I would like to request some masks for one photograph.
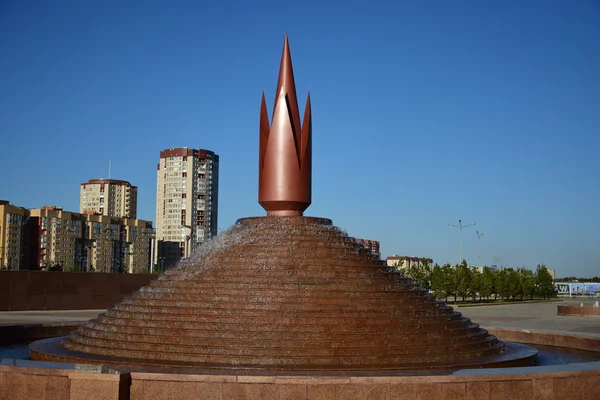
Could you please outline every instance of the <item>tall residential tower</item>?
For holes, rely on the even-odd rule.
[[[132,185],[127,181],[111,179],[92,179],[87,182],[80,185],[80,213],[87,213],[92,212],[106,216],[112,217],[137,219],[137,187]]]
[[[156,262],[159,268],[163,269],[173,265],[182,258],[189,256],[192,250],[205,241],[217,235],[219,156],[212,151],[200,149],[192,149],[185,147],[166,149],[160,152],[160,160],[157,169],[156,239],[157,243]]]

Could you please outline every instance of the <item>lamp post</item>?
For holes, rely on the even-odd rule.
[[[480,240],[483,235],[483,233],[480,233],[477,229],[476,232],[478,239],[478,259],[480,259],[481,258],[480,253]]]
[[[476,223],[466,224],[468,225],[463,225],[461,219],[458,220],[459,224],[458,225],[454,224],[448,223],[449,226],[453,226],[454,227],[459,228],[460,232],[459,252],[459,260],[458,264],[462,263],[463,260],[462,255],[462,232],[463,228],[466,228],[470,226],[474,226],[475,224]]]
[[[191,240],[193,234],[193,230],[192,226],[188,225],[182,224],[182,227],[190,229],[190,234],[185,237],[185,245],[184,258],[187,258],[191,252],[190,245],[191,245],[190,238]]]

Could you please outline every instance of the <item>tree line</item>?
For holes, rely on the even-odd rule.
[[[453,297],[455,302],[460,298],[464,302],[468,297],[474,301],[486,299],[519,299],[550,298],[556,296],[552,276],[543,264],[538,265],[535,272],[525,268],[503,268],[498,270],[487,267],[479,268],[469,267],[465,259],[461,264],[456,265],[446,264],[442,266],[437,265],[431,266],[427,259],[421,259],[419,263],[412,263],[407,267],[401,269],[404,275],[416,281],[425,289],[431,290],[438,298],[447,300]]]
[[[573,276],[574,277],[570,277],[558,278],[555,280],[558,282],[565,282],[584,283],[596,283],[600,282],[600,276],[596,276],[591,278],[581,278]]]

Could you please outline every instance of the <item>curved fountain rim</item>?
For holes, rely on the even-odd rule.
[[[60,342],[69,336],[58,337],[43,339],[33,342],[29,346],[29,350],[39,355],[46,354],[58,359],[63,358],[67,364],[87,365],[91,364],[102,365],[109,368],[142,371],[154,370],[163,371],[185,371],[200,372],[215,375],[220,375],[230,373],[235,374],[242,372],[255,373],[259,375],[289,376],[294,374],[307,375],[325,376],[330,372],[353,376],[383,376],[387,374],[396,375],[409,375],[417,371],[426,371],[433,375],[464,369],[481,369],[485,368],[492,369],[501,369],[514,368],[509,365],[505,367],[491,367],[488,365],[508,364],[525,359],[532,359],[539,353],[536,349],[526,344],[503,341],[509,351],[505,354],[500,354],[493,357],[483,357],[478,359],[466,360],[461,365],[435,366],[419,368],[398,368],[388,367],[368,369],[338,369],[334,368],[312,369],[292,369],[265,367],[265,368],[249,366],[221,366],[207,367],[181,364],[170,364],[166,362],[162,365],[154,363],[143,364],[144,360],[130,359],[131,364],[126,364],[127,360],[116,357],[107,358],[102,356],[94,355],[68,350],[62,347]],[[488,359],[488,362],[480,363],[481,359]],[[86,358],[94,362],[86,363]],[[52,362],[62,362],[54,359]],[[79,358],[80,354],[85,357]]]
[[[176,375],[189,374],[243,376],[299,377],[314,376],[321,378],[341,376],[360,377],[407,377],[416,375],[421,377],[434,376],[450,376],[522,374],[533,374],[600,370],[600,361],[593,361],[576,363],[541,366],[509,367],[494,367],[430,369],[390,369],[357,371],[359,370],[297,370],[293,371],[277,370],[233,369],[199,369],[180,367],[139,366],[142,371],[136,371],[136,366],[101,364],[94,364],[46,361],[2,359],[0,365],[27,366],[39,365],[43,369],[45,364],[57,369],[60,365],[69,366],[77,365],[103,368],[114,371],[125,370],[138,373],[163,373]],[[513,333],[540,334],[546,337],[559,336],[591,340],[598,343],[600,349],[600,334],[558,330],[547,330],[500,326],[488,326],[483,329],[496,330],[500,333]],[[577,347],[569,347],[574,349],[585,350],[600,354],[600,351],[596,351]],[[38,340],[32,344],[51,339]],[[506,340],[505,343],[515,343]],[[6,361],[12,360],[9,365]],[[530,342],[531,346],[537,344]]]

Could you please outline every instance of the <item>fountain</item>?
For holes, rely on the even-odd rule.
[[[67,337],[39,341],[30,345],[30,357],[35,360],[213,370],[340,371],[440,369],[532,365],[536,351],[528,346],[503,342],[424,290],[414,282],[367,253],[328,219],[302,216],[311,203],[311,104],[309,95],[301,125],[288,40],[286,36],[282,57],[272,120],[270,125],[263,93],[260,113],[259,202],[267,212],[267,217],[240,218],[231,228],[200,248],[194,255],[95,319],[83,325]]]

